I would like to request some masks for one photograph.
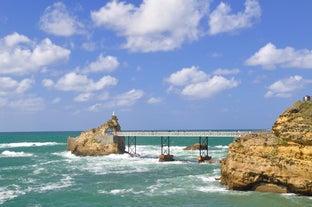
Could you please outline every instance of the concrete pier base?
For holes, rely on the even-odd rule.
[[[174,155],[165,155],[161,154],[160,156],[159,154],[159,162],[161,162],[174,161],[173,156]]]
[[[208,156],[198,156],[197,159],[199,163],[210,161],[212,158],[213,157],[206,155]]]

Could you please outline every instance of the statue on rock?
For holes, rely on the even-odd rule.
[[[121,129],[120,125],[119,125],[117,116],[113,113],[111,119],[106,122],[97,128],[95,128],[82,132],[77,138],[68,137],[67,150],[71,151],[73,154],[83,156],[95,156],[113,154],[121,154],[125,152],[125,141],[124,137],[115,136],[117,131],[118,133]]]

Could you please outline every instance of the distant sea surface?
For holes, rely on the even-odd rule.
[[[76,157],[66,150],[67,136],[77,136],[81,132],[28,132],[24,133],[0,133],[0,206],[118,206],[155,207],[159,206],[196,207],[206,206],[215,207],[261,207],[265,206],[278,207],[305,207],[312,206],[312,197],[297,196],[293,194],[283,194],[248,192],[229,191],[214,178],[220,178],[220,164],[197,164],[198,151],[183,151],[184,147],[198,142],[197,138],[171,138],[170,154],[173,154],[175,159],[179,161],[160,163],[157,158],[160,153],[160,139],[149,137],[137,138],[137,150],[138,156],[132,157],[127,154],[96,157]],[[209,138],[209,155],[216,159],[224,158],[227,154],[228,144],[232,142],[234,138]]]

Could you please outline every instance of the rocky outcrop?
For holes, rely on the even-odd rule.
[[[113,114],[112,118],[102,125],[96,128],[82,132],[79,136],[75,138],[69,137],[67,144],[67,150],[71,151],[73,154],[81,156],[95,156],[113,154],[121,154],[125,152],[125,141],[124,137],[116,136],[115,137],[114,133],[120,131],[120,126],[117,117]]]
[[[292,142],[297,143],[303,145],[312,145],[312,101],[298,101],[291,106],[282,113],[273,125],[272,129],[274,133],[278,138],[283,140],[287,142]]]
[[[312,167],[311,122],[311,118],[312,102],[297,102],[281,114],[274,124],[273,128],[273,132],[267,132],[251,134],[247,134],[237,139],[234,143],[230,144],[227,157],[221,161],[221,183],[225,185],[230,189],[237,190],[249,190],[264,191],[284,193],[293,193],[312,196],[312,175],[311,171]]]

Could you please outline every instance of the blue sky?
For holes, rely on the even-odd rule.
[[[287,107],[305,95],[311,95],[312,77],[312,29],[310,21],[312,17],[312,0],[292,1],[277,0],[271,1],[243,0],[197,0],[89,1],[75,0],[71,1],[31,0],[1,0],[0,5],[0,131],[75,130],[83,130],[96,127],[109,119],[113,111],[118,116],[122,129],[128,130],[133,129],[233,129],[270,128],[280,113]]]

